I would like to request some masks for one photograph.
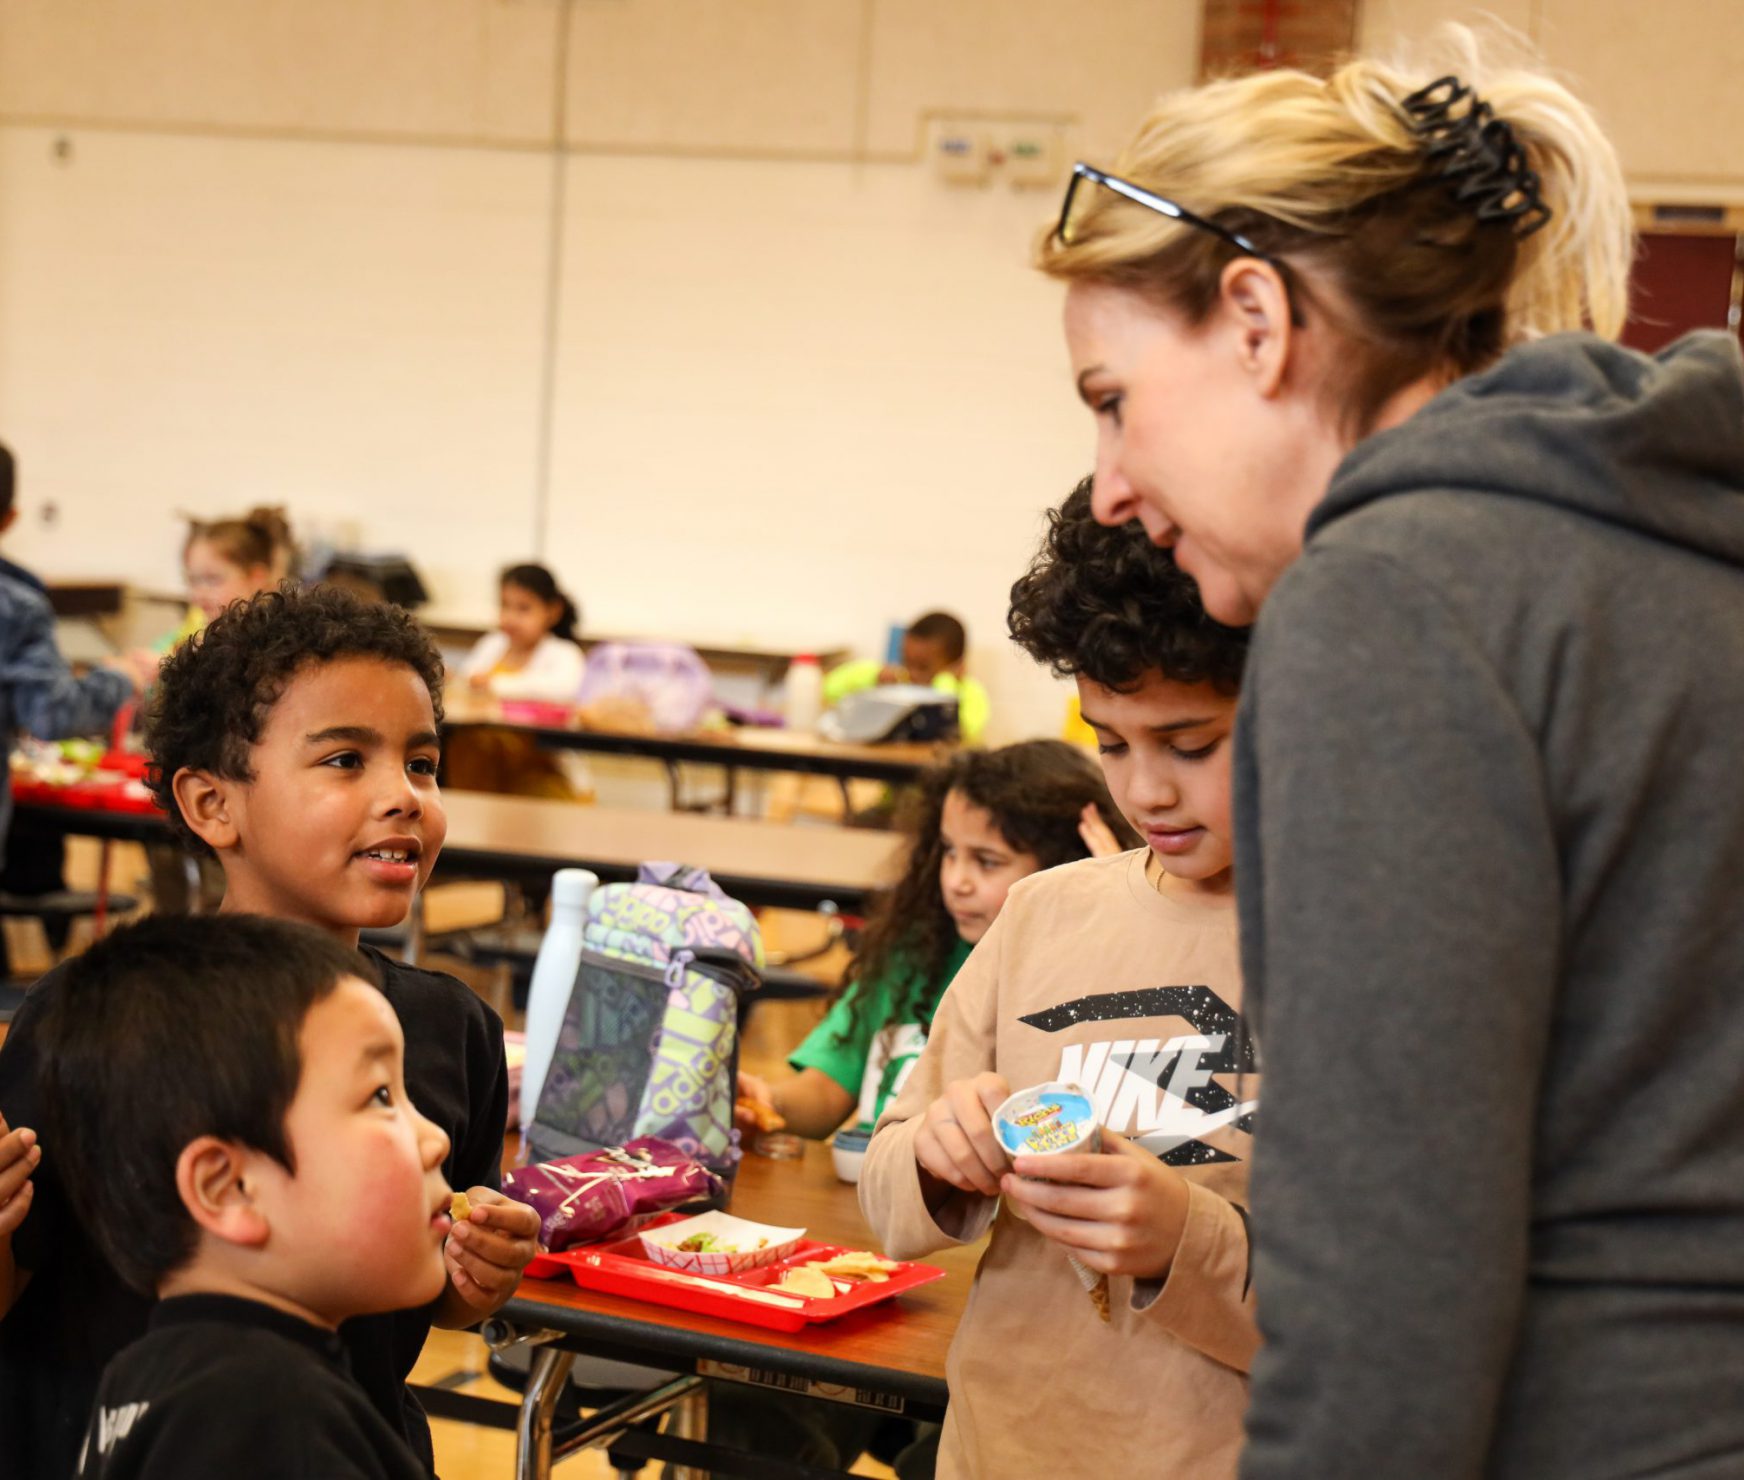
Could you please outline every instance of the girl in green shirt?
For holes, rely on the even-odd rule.
[[[1013,883],[1046,867],[1141,845],[1109,797],[1099,769],[1087,754],[1058,740],[1035,740],[992,751],[966,751],[924,775],[905,822],[912,839],[906,871],[870,918],[840,999],[788,1060],[797,1074],[773,1084],[741,1071],[738,1098],[772,1105],[791,1131],[824,1140],[850,1118],[869,1129],[921,1053],[934,1011],[956,971],[991,925]]]

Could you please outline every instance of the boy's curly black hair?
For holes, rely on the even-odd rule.
[[[1194,580],[1178,568],[1171,551],[1152,544],[1137,521],[1115,527],[1098,524],[1091,511],[1091,479],[1085,478],[1048,518],[1048,531],[1027,572],[1011,587],[1008,631],[1018,646],[1062,677],[1080,674],[1117,693],[1132,690],[1154,669],[1178,684],[1208,683],[1227,695],[1238,693],[1248,646],[1248,630],[1226,627],[1206,615]]]
[[[371,658],[412,668],[428,688],[437,722],[443,717],[444,664],[432,640],[405,610],[383,603],[372,603],[333,587],[300,588],[290,583],[232,606],[174,652],[162,666],[147,720],[148,787],[186,843],[205,854],[212,851],[187,825],[171,791],[174,775],[187,767],[242,781],[252,779],[248,753],[260,738],[271,710],[292,678],[308,665],[350,658]]]

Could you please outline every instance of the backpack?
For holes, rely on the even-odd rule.
[[[601,643],[589,654],[579,696],[581,708],[598,705],[644,713],[656,734],[675,734],[690,731],[700,722],[713,696],[713,677],[696,651],[678,644]]]
[[[668,863],[644,864],[635,883],[598,887],[588,902],[581,961],[527,1139],[538,1161],[547,1161],[651,1136],[674,1143],[729,1182],[741,1155],[733,1121],[738,1053],[738,1010],[741,999],[760,985],[764,956],[758,927],[750,909],[723,893],[704,870]]]

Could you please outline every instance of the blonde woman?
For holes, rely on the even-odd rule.
[[[1255,1278],[1264,1349],[1253,1371],[1244,1477],[1694,1477],[1744,1474],[1744,764],[1744,383],[1734,342],[1700,333],[1651,360],[1618,347],[1632,237],[1618,161],[1585,107],[1548,77],[1486,62],[1463,32],[1453,62],[1419,72],[1356,61],[1326,80],[1286,71],[1221,82],[1163,100],[1108,174],[1081,166],[1039,264],[1064,283],[1071,368],[1100,429],[1094,506],[1107,523],[1137,517],[1198,581],[1211,616],[1259,623],[1237,739],[1237,851],[1245,972],[1267,1089],[1254,1178]]]

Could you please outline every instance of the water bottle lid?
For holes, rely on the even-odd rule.
[[[578,910],[585,908],[590,894],[600,884],[597,875],[590,871],[577,868],[565,868],[557,871],[553,876],[551,894],[554,907]]]
[[[819,660],[815,654],[809,653],[798,653],[791,659],[794,665],[804,664],[818,666]]]

